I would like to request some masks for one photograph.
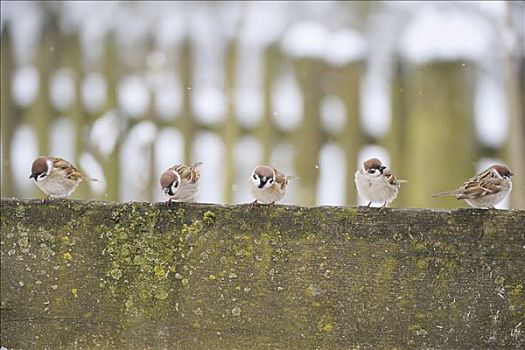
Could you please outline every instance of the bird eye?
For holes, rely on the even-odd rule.
[[[45,173],[42,173],[38,175],[38,178],[44,178],[46,176]]]
[[[368,173],[373,174],[375,173],[375,169],[370,169],[369,168]]]
[[[268,181],[270,184],[273,183],[274,180],[273,179],[269,179]]]
[[[257,177],[254,173],[253,176],[252,176],[255,181],[257,178]]]
[[[176,188],[180,185],[179,184],[178,182],[175,182],[173,186]]]

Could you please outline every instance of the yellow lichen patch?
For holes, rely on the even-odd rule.
[[[209,280],[212,281],[216,280],[216,276],[212,274],[211,273],[208,277]]]
[[[327,323],[322,327],[322,331],[328,333],[332,332],[333,330],[333,325],[331,323]]]
[[[71,260],[72,258],[72,257],[71,253],[67,252],[66,251],[63,255],[63,259],[66,260]]]
[[[214,223],[216,218],[216,214],[210,211],[206,211],[203,216],[203,221],[206,225],[210,225]]]
[[[76,299],[78,296],[78,290],[77,288],[73,288],[72,287],[71,292],[75,297]]]

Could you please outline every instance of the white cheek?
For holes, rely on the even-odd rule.
[[[266,188],[270,188],[273,184],[273,180],[272,182],[268,181],[267,181],[264,187]]]

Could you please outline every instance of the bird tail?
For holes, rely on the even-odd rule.
[[[400,184],[408,183],[410,181],[406,180],[398,180],[396,181]]]
[[[432,197],[436,197],[451,196],[456,196],[458,195],[458,191],[456,190],[451,190],[453,191],[449,191],[437,193],[432,194]]]
[[[298,180],[301,179],[297,176],[290,175],[286,175],[286,180]]]
[[[101,182],[103,181],[100,180],[95,178],[83,177],[83,180],[86,181]]]
[[[194,163],[191,167],[193,169],[195,169],[200,166],[203,165],[203,162],[198,162]]]

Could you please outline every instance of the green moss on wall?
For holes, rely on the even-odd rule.
[[[522,248],[525,244],[525,213],[521,211],[492,211],[468,210],[448,211],[341,208],[263,207],[178,204],[168,207],[163,204],[56,201],[46,206],[34,201],[2,200],[2,285],[2,345],[15,348],[90,348],[116,349],[139,348],[250,348],[254,349],[339,348],[520,348],[524,343],[522,324],[525,307]]]

